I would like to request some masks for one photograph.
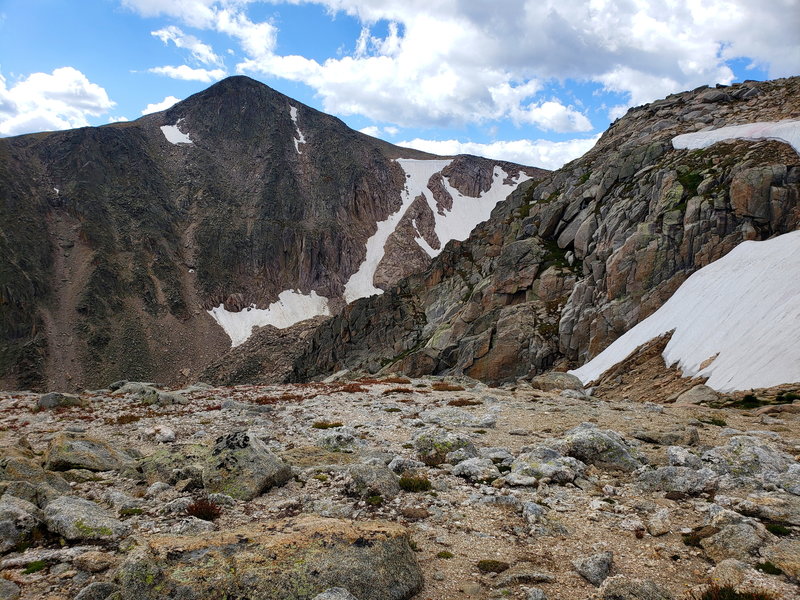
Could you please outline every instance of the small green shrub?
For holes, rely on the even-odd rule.
[[[771,562],[766,560],[765,562],[759,563],[755,565],[755,569],[756,569],[767,574],[775,575],[779,575],[784,574],[782,570]]]
[[[44,569],[47,565],[46,561],[40,560],[29,562],[23,572],[23,574],[30,574],[35,573]]]
[[[326,429],[342,427],[344,423],[338,422],[318,421],[312,424],[312,428],[325,430]]]
[[[454,554],[448,551],[441,551],[436,554],[437,559],[438,558],[443,559],[450,559],[454,557]]]
[[[119,512],[120,516],[131,516],[140,515],[144,513],[143,509],[133,507],[135,508],[122,508]]]
[[[510,566],[508,563],[496,560],[484,560],[478,561],[477,566],[478,570],[484,573],[500,573],[506,571]]]
[[[422,492],[430,490],[432,487],[430,480],[424,476],[405,475],[400,478],[399,485],[402,490],[409,492]]]
[[[367,497],[365,501],[367,505],[372,506],[379,506],[383,504],[383,498],[380,494],[376,494]]]
[[[773,534],[779,536],[786,536],[790,535],[791,531],[786,527],[780,524],[776,523],[767,523],[765,526],[768,531]]]

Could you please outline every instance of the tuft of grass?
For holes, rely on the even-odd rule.
[[[767,592],[755,591],[737,592],[733,586],[728,585],[720,586],[713,584],[704,590],[700,595],[694,594],[690,597],[694,600],[778,600],[775,596]]]
[[[714,425],[719,427],[723,427],[727,426],[727,422],[723,419],[718,417],[708,417],[710,418],[698,419],[703,423]]]
[[[800,394],[793,392],[785,392],[777,395],[775,400],[781,403],[789,403],[795,400],[800,399]]]
[[[207,521],[212,521],[216,519],[220,516],[222,511],[220,506],[206,498],[201,498],[187,506],[186,511],[188,515]]]
[[[430,480],[424,476],[403,475],[399,480],[399,485],[402,490],[409,492],[422,492],[430,490],[432,487]]]
[[[409,388],[395,387],[396,388],[391,388],[383,391],[382,394],[385,395],[397,394],[401,393],[405,394],[409,393],[413,393],[413,390]]]
[[[760,407],[766,403],[753,394],[746,394],[742,399],[738,401],[733,403],[732,406],[736,408],[746,409],[750,409]]]
[[[319,421],[312,423],[312,428],[325,430],[326,429],[342,427],[344,423],[340,422]]]
[[[484,573],[500,573],[505,571],[511,566],[507,563],[502,561],[496,560],[489,559],[478,561],[477,566],[478,570]]]
[[[768,523],[764,525],[768,531],[773,534],[779,536],[787,536],[791,534],[791,530],[784,526],[780,524],[776,523]]]
[[[131,508],[122,508],[119,512],[120,516],[130,516],[141,515],[144,511],[140,508],[133,507]]]
[[[328,480],[328,476],[325,474],[320,473],[313,476],[313,479],[315,479],[321,482],[325,482]]]
[[[396,407],[389,407],[391,408],[386,408],[385,407],[384,412],[390,413],[394,413],[401,412],[401,409]]]
[[[47,567],[47,562],[42,560],[38,560],[28,563],[22,574],[30,574],[38,572],[42,570]]]
[[[466,389],[462,386],[442,381],[434,382],[431,387],[435,391],[463,391]]]
[[[444,550],[437,553],[435,557],[442,559],[450,559],[454,557],[454,554],[448,551]]]
[[[381,506],[383,503],[383,498],[380,494],[376,494],[367,497],[365,501],[368,506]]]
[[[779,575],[784,574],[782,570],[771,562],[766,560],[765,562],[759,563],[755,565],[755,569],[768,574],[775,575]]]

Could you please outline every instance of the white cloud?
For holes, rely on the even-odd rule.
[[[374,126],[368,126],[358,130],[362,133],[374,137],[379,137],[381,132],[380,127]]]
[[[203,68],[193,68],[186,65],[178,66],[165,66],[150,68],[149,72],[167,76],[176,79],[191,81],[199,81],[208,83],[220,80],[226,76],[225,70],[219,69],[208,70]]]
[[[399,128],[391,126],[381,127],[372,125],[363,128],[359,130],[360,132],[373,137],[379,137],[394,136],[399,133]]]
[[[284,78],[310,85],[322,99],[323,109],[340,115],[359,114],[376,121],[408,126],[431,126],[506,120],[554,131],[587,131],[592,127],[586,116],[563,98],[539,98],[545,82],[571,80],[587,82],[626,96],[628,101],[614,112],[701,84],[729,83],[734,75],[724,61],[742,56],[766,68],[773,77],[800,73],[800,44],[796,44],[800,23],[800,0],[780,0],[757,4],[747,0],[671,0],[667,2],[592,0],[507,0],[500,9],[496,3],[437,0],[270,0],[271,4],[300,3],[318,4],[333,14],[341,11],[358,18],[363,26],[358,37],[352,40],[353,53],[321,60],[276,54],[278,29],[269,21],[254,22],[247,11],[257,0],[121,0],[145,16],[168,15],[192,27],[224,33],[237,40],[244,55],[236,71]],[[388,23],[385,35],[376,35],[376,22]]]
[[[463,142],[458,140],[431,140],[419,139],[397,142],[399,146],[417,149],[441,155],[471,154],[549,169],[557,169],[572,160],[579,157],[592,148],[600,136],[599,134],[589,138],[555,142],[547,140],[529,140],[525,139],[504,141],[497,141],[490,143]]]
[[[181,101],[181,100],[173,96],[167,96],[160,102],[148,104],[141,112],[142,115],[145,115],[165,110],[171,107],[175,104]]]
[[[112,116],[108,118],[108,123],[111,123],[126,122],[130,120],[127,117],[123,116]]]
[[[38,131],[51,131],[85,126],[89,124],[87,118],[101,116],[116,105],[110,100],[104,88],[89,81],[85,75],[73,67],[61,67],[50,73],[34,73],[7,88],[5,78],[0,74],[0,135],[14,135]]]
[[[178,48],[188,49],[191,53],[192,57],[199,63],[211,66],[223,67],[224,65],[222,58],[213,52],[212,47],[204,43],[194,36],[185,34],[181,29],[175,26],[170,26],[150,33],[158,38],[167,45],[171,40]]]

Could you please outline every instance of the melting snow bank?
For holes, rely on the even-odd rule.
[[[296,107],[290,105],[290,115],[293,122],[295,126],[297,134],[297,138],[293,139],[296,150],[298,154],[303,154],[299,149],[299,144],[305,144],[306,142],[305,138],[299,128],[297,118],[297,114],[298,112]]]
[[[182,133],[178,127],[183,119],[179,119],[174,126],[161,126],[160,128],[166,139],[173,144],[191,144],[193,143],[188,134],[189,133]]]
[[[463,195],[450,185],[447,178],[443,178],[444,186],[453,199],[452,209],[440,215],[433,193],[427,186],[430,178],[448,166],[453,160],[396,159],[406,173],[406,185],[403,191],[401,208],[384,221],[377,223],[377,231],[367,242],[366,257],[356,273],[351,276],[345,286],[344,299],[349,303],[359,298],[384,293],[372,283],[376,270],[384,255],[384,247],[390,235],[396,228],[415,199],[422,193],[435,218],[435,232],[441,245],[435,250],[420,236],[415,240],[430,257],[436,257],[450,240],[465,240],[476,226],[489,218],[493,208],[515,190],[518,185],[530,177],[521,172],[511,184],[504,184],[507,174],[501,167],[495,166],[491,188],[476,198]]]
[[[722,258],[694,273],[659,310],[630,330],[584,366],[571,372],[587,384],[624,359],[640,345],[671,330],[675,331],[663,354],[667,366],[678,362],[684,375],[710,377],[706,384],[719,391],[744,390],[800,381],[800,241],[800,230],[761,242],[744,241]],[[717,358],[702,370],[699,365],[718,353]]]
[[[730,126],[712,130],[702,131],[680,135],[673,138],[672,142],[674,149],[702,149],[724,140],[739,139],[749,140],[772,139],[789,143],[800,155],[800,120],[785,120],[777,122],[760,122],[742,125]]]
[[[285,328],[304,320],[321,315],[329,315],[328,299],[318,295],[313,290],[308,296],[294,290],[285,290],[279,294],[278,301],[271,303],[267,309],[260,309],[253,306],[238,312],[232,312],[225,309],[224,304],[207,311],[231,338],[233,348],[246,341],[250,335],[252,328],[258,326],[270,325],[280,328]]]

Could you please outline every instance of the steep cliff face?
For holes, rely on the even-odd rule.
[[[163,112],[133,122],[0,139],[0,250],[4,257],[0,270],[0,377],[6,385],[18,387],[89,387],[103,385],[116,378],[176,380],[189,376],[231,346],[230,332],[246,339],[252,325],[279,321],[286,324],[319,314],[335,313],[349,300],[389,285],[432,260],[417,242],[417,223],[444,220],[461,205],[458,197],[451,212],[434,213],[422,192],[417,219],[399,232],[380,223],[403,219],[405,205],[416,200],[419,192],[409,189],[408,165],[424,164],[431,179],[448,166],[453,193],[487,197],[503,188],[503,177],[519,182],[544,171],[472,157],[445,159],[394,146],[346,128],[341,121],[300,104],[247,77],[231,77]],[[389,251],[368,253],[368,241],[381,232],[394,237]],[[398,256],[415,248],[416,258],[407,261]],[[445,244],[434,235],[425,244]],[[360,286],[348,282],[360,272]]]
[[[381,297],[356,302],[317,330],[307,351],[296,361],[294,377],[298,380],[341,369],[394,370],[410,373],[462,373],[496,383],[555,366],[578,366],[661,306],[691,273],[721,257],[743,241],[764,239],[800,228],[800,155],[783,139],[728,140],[694,150],[673,148],[673,138],[682,134],[740,124],[800,119],[800,77],[761,83],[749,82],[719,89],[701,88],[630,110],[626,116],[614,123],[588,154],[540,180],[525,183],[464,243],[451,243],[424,274],[408,278]]]

